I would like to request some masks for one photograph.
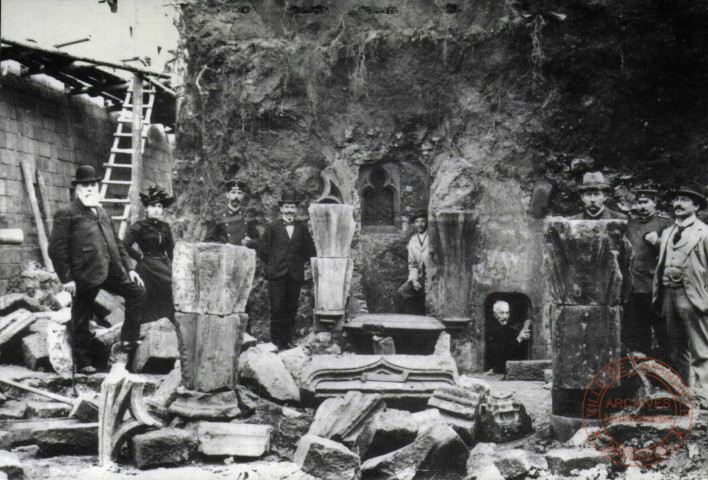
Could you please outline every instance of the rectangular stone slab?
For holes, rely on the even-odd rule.
[[[521,380],[525,381],[538,380],[545,380],[544,370],[551,368],[552,362],[551,360],[511,360],[506,362],[506,380]]]
[[[621,352],[620,336],[621,324],[621,307],[597,306],[563,306],[552,308],[552,327],[553,377],[554,387],[568,389],[586,389],[594,376],[613,361],[620,358]]]
[[[193,313],[186,313],[176,312],[175,316],[177,327],[183,384],[187,389],[208,392],[226,388],[235,389],[237,384],[238,374],[238,360],[244,333],[248,318],[246,314],[234,314],[225,316]]]
[[[263,425],[239,423],[223,423],[202,421],[197,424],[197,434],[199,442],[199,452],[208,456],[230,456],[252,458],[257,458],[267,453],[270,447],[270,439],[273,427],[269,425]]]
[[[173,295],[176,310],[181,312],[223,315],[244,312],[255,274],[256,263],[255,250],[240,246],[235,246],[227,244],[178,242],[175,248],[173,266]]]

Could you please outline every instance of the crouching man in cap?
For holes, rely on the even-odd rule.
[[[291,191],[284,191],[279,202],[281,218],[268,225],[260,239],[258,249],[262,264],[263,274],[269,285],[270,323],[271,341],[281,350],[290,348],[299,302],[300,291],[304,281],[304,264],[310,261],[310,258],[316,256],[314,242],[305,223],[294,219],[299,201]]]
[[[234,180],[225,181],[227,206],[215,215],[207,226],[207,232],[204,241],[211,242],[244,246],[251,248],[255,248],[259,234],[256,221],[247,219],[241,207],[245,204],[250,192],[245,182]]]
[[[92,166],[82,165],[76,169],[76,176],[72,183],[75,187],[76,199],[67,206],[56,213],[49,243],[49,254],[57,274],[65,289],[73,295],[72,314],[72,345],[76,366],[79,372],[88,374],[95,373],[96,369],[90,364],[89,345],[92,335],[89,330],[89,323],[93,313],[93,303],[100,289],[125,298],[125,318],[121,332],[121,347],[124,352],[133,353],[139,341],[142,308],[145,292],[143,283],[139,276],[132,268],[125,249],[114,229],[110,215],[99,206],[99,178]]]
[[[429,262],[427,212],[421,209],[413,212],[411,218],[415,231],[407,246],[408,256],[408,277],[406,281],[398,290],[395,296],[395,305],[397,313],[421,315],[425,315],[426,311],[425,304],[425,277]]]
[[[706,207],[706,199],[699,187],[685,186],[671,193],[673,208],[676,220],[673,226],[664,230],[662,234],[658,264],[653,280],[653,301],[655,308],[660,309],[667,331],[670,362],[687,384],[692,388],[696,404],[705,410],[708,406],[708,226],[697,218],[696,212]]]

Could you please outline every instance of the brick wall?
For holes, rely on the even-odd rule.
[[[10,62],[4,62],[5,75],[0,76],[0,228],[21,228],[24,233],[24,244],[20,246],[2,246],[0,258],[0,295],[6,294],[9,277],[18,271],[30,260],[41,261],[37,233],[24,183],[20,161],[26,158],[42,172],[47,188],[47,196],[51,216],[70,200],[70,189],[76,166],[89,163],[102,172],[102,165],[108,159],[116,124],[116,114],[110,115],[102,106],[102,101],[84,96],[69,96],[65,94],[63,84],[49,77],[41,75],[25,78],[18,76],[19,69]],[[148,140],[143,160],[144,168],[144,186],[156,181],[171,190],[172,142],[160,126],[152,126],[149,131]]]

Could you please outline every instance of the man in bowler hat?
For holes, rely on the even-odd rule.
[[[271,341],[281,350],[291,347],[293,329],[298,308],[301,288],[304,282],[304,264],[310,261],[310,258],[316,256],[315,246],[306,223],[294,220],[299,202],[292,191],[284,191],[279,202],[281,217],[268,225],[259,241],[258,251],[262,264],[264,278],[269,282],[270,321]]]
[[[407,244],[408,258],[408,277],[406,281],[397,291],[395,297],[395,305],[397,313],[425,315],[425,281],[426,273],[429,263],[429,257],[427,211],[420,209],[413,212],[410,218],[413,223],[415,232]]]
[[[232,179],[225,182],[227,205],[209,221],[204,241],[219,243],[245,246],[251,248],[255,248],[259,234],[255,220],[246,218],[242,208],[250,192],[245,182]]]
[[[684,186],[670,193],[676,222],[664,230],[661,239],[658,263],[653,282],[653,301],[655,308],[660,309],[667,330],[670,362],[691,389],[697,405],[705,410],[708,406],[708,226],[696,217],[696,212],[706,208],[706,199],[699,186]]]
[[[584,208],[583,212],[570,218],[573,219],[596,220],[615,219],[622,219],[627,220],[627,216],[621,213],[611,210],[604,205],[607,199],[606,192],[611,189],[610,185],[606,182],[601,172],[589,172],[584,174],[583,180],[582,184],[578,186]]]
[[[56,213],[49,242],[49,255],[64,289],[73,295],[72,314],[72,345],[77,371],[88,374],[95,373],[96,369],[91,364],[89,346],[92,336],[89,330],[89,323],[93,313],[93,303],[100,289],[123,297],[125,301],[125,318],[121,332],[121,349],[130,354],[134,352],[139,340],[142,308],[145,292],[143,282],[131,266],[128,255],[113,226],[111,216],[100,207],[98,191],[100,179],[92,166],[84,165],[77,168],[75,178],[72,183],[75,187],[76,199]]]
[[[672,224],[671,220],[662,214],[658,214],[656,208],[657,190],[642,188],[633,190],[635,198],[633,209],[638,214],[628,222],[628,235],[633,247],[634,257],[632,268],[634,282],[628,301],[625,306],[622,327],[622,340],[629,350],[655,356],[661,360],[666,360],[667,344],[666,330],[661,318],[652,308],[652,286],[654,273],[657,266],[661,235],[664,229]],[[658,343],[658,351],[652,353],[652,329]]]

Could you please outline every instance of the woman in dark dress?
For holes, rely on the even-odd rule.
[[[174,323],[174,310],[172,292],[172,261],[174,244],[169,224],[161,220],[163,216],[163,210],[171,205],[174,201],[174,197],[170,196],[163,188],[153,184],[148,190],[147,194],[140,194],[140,199],[145,207],[146,218],[135,223],[131,226],[123,241],[128,254],[137,261],[135,270],[143,280],[146,288],[146,298],[143,314],[143,323],[149,322],[163,318],[167,318]],[[135,243],[139,246],[139,251],[132,247]]]

